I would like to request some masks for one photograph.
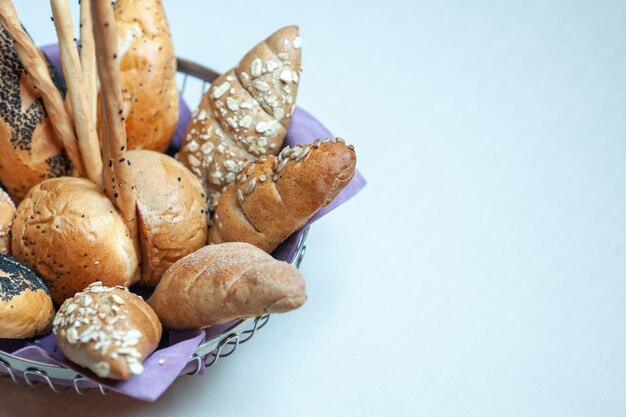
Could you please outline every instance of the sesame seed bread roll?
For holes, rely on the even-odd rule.
[[[148,302],[154,309],[164,326],[174,329],[192,329],[203,328],[237,319],[253,317],[264,314],[290,311],[301,306],[307,300],[303,278],[296,268],[284,262],[276,260],[269,255],[251,245],[243,243],[228,243],[220,245],[209,245],[183,258],[170,267],[155,290]]]
[[[43,179],[67,175],[71,172],[71,165],[61,143],[56,137],[39,91],[32,88],[25,74],[25,70],[15,51],[14,42],[4,27],[0,24],[0,71],[3,75],[0,79],[0,136],[0,181],[6,188],[9,194],[17,201],[21,200],[31,188]]]
[[[141,282],[146,285],[156,286],[164,273],[170,265],[190,253],[206,245],[208,230],[207,219],[208,209],[203,190],[198,179],[184,165],[167,155],[152,151],[137,150],[128,152],[127,157],[132,163],[130,167],[137,194],[137,203],[142,254]]]
[[[353,148],[338,137],[335,143],[328,138],[323,141],[319,140],[308,146],[301,145],[283,149],[278,157],[268,156],[248,164],[239,175],[237,183],[232,184],[225,189],[219,199],[214,220],[209,230],[209,243],[234,242],[247,242],[270,253],[289,236],[304,225],[319,209],[328,205],[351,180],[355,172],[356,156]]]
[[[10,253],[10,233],[12,224],[14,220],[16,209],[14,204],[9,195],[0,188],[0,254],[6,255]]]
[[[224,186],[233,183],[246,162],[264,155],[277,154],[282,145],[294,111],[301,68],[301,41],[297,26],[288,26],[279,30],[253,48],[240,62],[237,67],[217,78],[205,94],[194,114],[184,139],[178,158],[202,180],[208,195],[215,199]]]
[[[142,298],[130,292],[124,287],[105,287],[99,282],[95,282],[81,292],[64,302],[55,317],[53,331],[60,350],[69,360],[81,366],[88,368],[100,377],[121,380],[125,380],[142,373],[144,369],[142,364],[146,357],[156,349],[161,338],[162,328],[155,313]]]
[[[59,304],[98,279],[108,286],[127,286],[131,284],[138,269],[138,262],[131,238],[122,218],[106,195],[94,184],[83,178],[63,177],[44,181],[35,186],[18,206],[15,220],[12,229],[12,254],[32,267],[45,281],[55,302]]]
[[[6,338],[19,339],[33,337],[44,334],[49,330],[54,316],[54,309],[48,289],[43,282],[27,265],[12,257],[0,254],[0,338]]]
[[[179,97],[175,82],[176,62],[169,26],[161,0],[118,0],[114,7],[118,44],[118,55],[120,59],[125,123],[129,149],[139,148],[163,152],[168,148],[170,139],[176,128],[179,112]]]

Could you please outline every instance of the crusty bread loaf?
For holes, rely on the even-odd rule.
[[[41,335],[49,330],[54,315],[54,310],[48,289],[43,282],[27,265],[12,257],[0,254],[0,338],[26,338]]]
[[[70,174],[71,165],[61,144],[57,139],[44,107],[39,91],[32,88],[24,73],[24,68],[15,52],[13,40],[2,25],[0,25],[0,71],[3,75],[0,79],[0,182],[4,185],[11,196],[17,201],[21,200],[31,187],[45,179]]]
[[[160,0],[118,0],[115,4],[115,16],[118,39],[118,55],[120,59],[124,108],[125,125],[129,149],[140,148],[165,152],[177,125],[179,110],[178,91],[175,84],[176,62],[168,24],[163,6]]]
[[[284,262],[275,260],[269,255],[251,245],[243,243],[229,243],[220,245],[209,245],[183,258],[171,266],[163,277],[149,301],[164,326],[174,329],[185,329],[202,328],[240,318],[246,318],[268,313],[284,312],[300,307],[305,301],[304,280],[296,268]]]
[[[108,286],[122,285],[127,286],[132,282],[138,268],[136,256],[132,241],[121,217],[109,199],[92,183],[85,179],[68,177],[45,180],[34,187],[19,205],[12,229],[12,254],[32,267],[45,280],[55,302],[59,304],[98,279]]]
[[[190,123],[179,154],[179,160],[189,167],[202,181],[208,195],[215,196],[227,185],[233,182],[245,163],[262,155],[279,153],[294,111],[301,66],[301,42],[297,26],[289,26],[279,30],[253,48],[240,62],[238,66],[216,79],[204,96]]]
[[[0,253],[5,255],[10,253],[10,233],[16,210],[15,206],[8,194],[0,188]]]
[[[155,313],[142,298],[130,292],[124,287],[106,287],[96,282],[63,303],[55,317],[53,329],[58,346],[66,357],[77,364],[88,368],[101,377],[122,380],[128,379],[132,376],[143,372],[143,360],[158,347],[162,331],[161,325]]]
[[[142,283],[151,286],[155,286],[169,266],[186,255],[206,245],[208,231],[207,220],[208,209],[204,193],[199,181],[184,165],[167,155],[152,151],[136,150],[127,153],[136,192],[142,254]]]
[[[231,185],[226,188],[219,199],[214,220],[209,232],[209,243],[234,242],[248,242],[270,253],[291,234],[300,228],[321,208],[329,204],[335,197],[351,180],[355,172],[356,156],[352,146],[347,146],[338,137],[337,142],[316,140],[312,145],[283,148],[278,157],[269,156],[248,164],[239,175],[237,183]]]

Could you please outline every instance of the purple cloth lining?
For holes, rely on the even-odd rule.
[[[179,374],[191,371],[196,365],[188,365],[188,361],[195,350],[202,342],[218,334],[232,323],[204,330],[181,332],[169,331],[162,341],[160,346],[144,363],[144,373],[125,381],[117,382],[96,377],[93,373],[68,361],[58,349],[51,334],[35,340],[16,340],[0,339],[0,349],[22,358],[34,360],[46,363],[57,364],[74,369],[90,379],[82,382],[78,385],[85,388],[94,386],[96,381],[116,392],[145,401],[155,401],[173,382]],[[330,131],[303,109],[297,107],[287,134],[285,144],[289,146],[312,143],[315,139],[331,136]],[[326,207],[314,215],[307,225],[311,224],[353,197],[366,185],[364,178],[357,172],[348,186]],[[170,150],[175,152],[179,147],[191,117],[190,109],[181,97],[180,106],[180,115],[176,131],[172,138]],[[295,255],[297,243],[304,232],[305,227],[295,233],[276,249],[272,254],[276,259],[291,262]],[[61,76],[61,67],[57,44],[41,47]]]

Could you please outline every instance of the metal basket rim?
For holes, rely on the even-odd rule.
[[[11,378],[17,385],[19,379],[26,379],[27,385],[34,388],[39,387],[28,379],[24,377],[24,373],[33,373],[43,379],[49,388],[56,392],[62,392],[71,387],[80,395],[84,395],[88,390],[98,388],[102,394],[106,394],[109,390],[99,383],[93,387],[85,388],[78,385],[79,380],[89,381],[86,376],[72,369],[60,365],[41,362],[35,360],[19,357],[0,349],[0,377]],[[204,362],[205,367],[215,364],[220,357],[225,357],[233,353],[240,343],[248,341],[254,334],[258,330],[268,322],[269,314],[256,317],[239,320],[216,336],[200,344],[193,353],[186,366],[194,361],[197,365],[194,371],[187,373],[189,375],[195,375],[199,373]],[[203,80],[203,88],[221,74],[207,67],[184,58],[177,57],[177,72]],[[297,242],[295,254],[290,263],[298,269],[306,250],[306,241],[309,230],[308,224]],[[222,354],[223,347],[234,344],[235,348]],[[206,358],[213,353],[212,361],[206,364]],[[62,389],[56,387],[52,379],[59,382]],[[243,341],[239,338],[244,334],[249,334]],[[181,92],[182,96],[186,82],[185,78]],[[23,375],[16,374],[15,370]]]

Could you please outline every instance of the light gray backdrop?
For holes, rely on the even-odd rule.
[[[0,415],[61,416],[71,415],[290,416],[620,416],[626,413],[626,3],[622,1],[516,1],[502,2],[326,1],[197,2],[165,1],[177,53],[222,71],[229,69],[251,46],[282,25],[296,23],[302,27],[304,68],[298,103],[356,146],[360,169],[370,182],[362,195],[313,226],[303,267],[310,299],[301,310],[274,318],[253,340],[202,377],[183,377],[157,404],[146,404],[114,395],[105,398],[33,391],[0,381],[3,400]],[[20,0],[16,5],[24,24],[39,44],[55,41],[48,2]]]

